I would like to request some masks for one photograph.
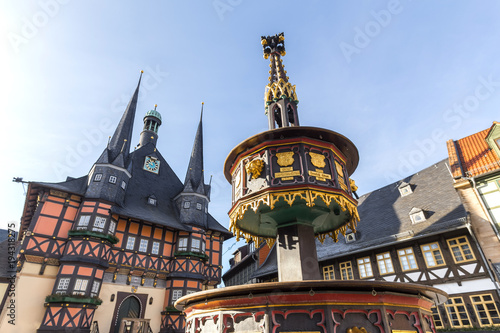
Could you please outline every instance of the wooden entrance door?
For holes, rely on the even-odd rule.
[[[118,333],[119,331],[120,325],[123,318],[139,318],[141,310],[140,307],[140,303],[137,298],[133,296],[128,296],[122,303],[118,311],[115,329],[114,328],[114,333]]]

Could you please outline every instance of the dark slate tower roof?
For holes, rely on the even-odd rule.
[[[129,156],[131,144],[134,120],[135,118],[139,89],[142,76],[142,70],[137,87],[110,141],[107,147],[97,162],[98,163],[110,163],[121,167],[125,167]]]
[[[221,233],[225,239],[231,238],[232,234],[208,213],[209,185],[204,185],[203,164],[202,117],[200,119],[184,185],[156,148],[156,140],[149,140],[130,153],[133,127],[141,79],[140,77],[136,89],[107,147],[91,169],[89,174],[79,178],[69,178],[59,183],[30,182],[29,189],[30,195],[27,201],[23,215],[28,218],[22,222],[23,231],[27,228],[36,207],[37,194],[40,188],[48,188],[83,196],[89,199],[98,199],[114,203],[110,211],[120,215],[161,225],[178,230],[190,231],[192,225],[198,226]],[[181,217],[176,199],[184,194],[188,197],[203,195],[206,202],[203,210],[198,210],[195,203],[193,207],[194,211],[201,214],[190,214],[189,223],[185,223],[186,217]],[[157,161],[159,166],[156,172],[146,170],[145,161],[152,158]],[[147,115],[162,119],[158,112],[154,113],[150,111]],[[114,183],[107,181],[111,175],[115,177]],[[100,173],[101,177],[97,181],[95,175]],[[155,198],[155,203],[151,204],[150,198]],[[189,211],[183,208],[182,212]]]
[[[203,110],[203,102],[202,107],[199,124],[197,130],[189,163],[184,184],[184,192],[192,192],[200,194],[207,196],[209,195],[209,186],[204,184],[203,152],[203,128],[202,124]]]

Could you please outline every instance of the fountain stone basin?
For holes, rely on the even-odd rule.
[[[448,296],[445,292],[432,287],[409,283],[349,280],[340,281],[332,280],[311,280],[305,281],[276,282],[241,285],[199,292],[182,297],[175,303],[176,309],[184,311],[186,318],[186,332],[276,332],[362,332],[362,327],[368,332],[436,332],[433,325],[431,306],[445,302]]]

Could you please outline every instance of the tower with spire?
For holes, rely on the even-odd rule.
[[[180,218],[183,223],[197,227],[206,228],[207,224],[207,212],[210,199],[210,185],[204,184],[203,151],[203,128],[202,124],[203,112],[203,102],[199,122],[188,167],[185,178],[183,191],[175,198],[180,214]]]
[[[163,120],[156,106],[143,117],[144,126],[135,149],[131,151],[133,132],[142,74],[138,84],[114,132],[102,153],[93,164],[88,174],[78,178],[71,178],[59,183],[30,182],[23,214],[20,236],[22,243],[18,260],[18,278],[16,282],[18,313],[31,315],[17,327],[18,332],[63,332],[89,333],[95,326],[104,332],[117,332],[124,318],[137,318],[138,322],[148,322],[154,332],[184,332],[184,316],[172,306],[178,298],[189,293],[213,288],[221,282],[222,242],[233,236],[208,213],[210,186],[205,184],[203,166],[203,126],[200,118],[184,183],[176,175],[158,149],[158,132]],[[0,331],[8,318],[4,315],[0,321]]]

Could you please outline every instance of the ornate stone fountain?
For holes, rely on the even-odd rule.
[[[300,126],[297,110],[298,102],[294,86],[288,80],[281,57],[285,55],[284,38],[282,34],[262,38],[265,59],[270,59],[269,83],[265,93],[265,107],[268,118],[269,130],[247,139],[234,148],[227,157],[224,168],[225,177],[232,185],[232,208],[229,213],[231,230],[238,238],[243,237],[258,244],[265,240],[271,247],[276,241],[279,282],[235,286],[202,292],[182,297],[175,305],[186,313],[186,332],[403,332],[434,332],[430,307],[436,302],[446,301],[446,294],[437,289],[419,285],[372,281],[322,281],[316,251],[316,238],[321,241],[330,236],[336,241],[339,233],[345,234],[347,227],[354,232],[358,221],[356,186],[350,178],[357,166],[359,158],[355,145],[343,135],[326,129]]]

